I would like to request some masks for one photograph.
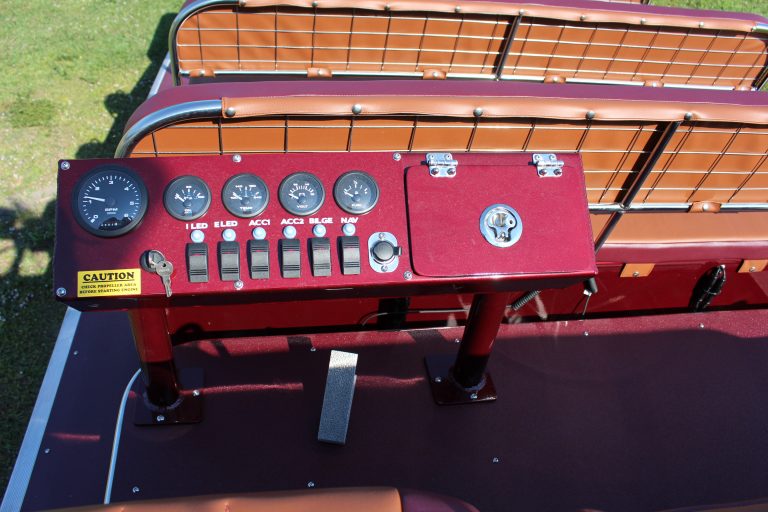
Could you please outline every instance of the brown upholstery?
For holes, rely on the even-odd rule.
[[[181,23],[175,39],[179,69],[193,76],[210,76],[217,72],[286,72],[322,68],[332,72],[392,74],[405,72],[420,78],[427,69],[450,75],[468,74],[539,80],[554,74],[565,80],[575,79],[733,87],[752,86],[768,60],[768,36],[752,31],[758,21],[729,13],[703,15],[692,11],[686,16],[672,10],[633,11],[541,3],[472,1],[461,5],[458,13],[454,2],[403,0],[386,4],[380,1],[322,0],[320,8],[313,8],[311,0],[272,1],[245,0],[242,6],[213,6],[192,14]]]
[[[310,490],[235,495],[231,496],[207,496],[145,501],[107,505],[99,505],[66,509],[60,509],[70,512],[187,512],[191,511],[198,512],[478,512],[475,508],[457,499],[429,493],[410,491],[401,492],[393,488],[348,488],[346,489]]]

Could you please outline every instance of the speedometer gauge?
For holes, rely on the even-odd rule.
[[[175,218],[181,220],[193,220],[199,218],[207,212],[211,202],[211,196],[210,191],[207,185],[201,178],[194,176],[181,176],[170,182],[165,191],[164,196],[164,205],[169,214]]]
[[[302,216],[310,215],[318,211],[324,202],[325,196],[325,192],[322,183],[312,174],[305,172],[299,172],[286,177],[281,184],[279,188],[279,200],[283,207],[291,214]]]
[[[141,222],[147,207],[147,194],[146,187],[138,176],[126,168],[115,166],[108,166],[95,169],[82,178],[77,184],[73,198],[73,208],[77,222],[89,233],[102,237],[114,237],[122,235],[132,230]]]
[[[334,186],[334,197],[340,208],[349,213],[354,214],[363,214],[372,210],[378,201],[379,195],[379,189],[375,180],[367,173],[360,171],[352,171],[346,173],[339,177]]]
[[[225,184],[222,190],[222,200],[225,207],[230,213],[238,217],[245,218],[253,217],[263,212],[267,205],[269,200],[269,192],[264,182],[258,177],[252,174],[239,174],[229,179]]]

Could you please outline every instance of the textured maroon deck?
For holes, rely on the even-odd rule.
[[[183,495],[303,488],[311,481],[318,487],[369,485],[390,485],[437,491],[463,498],[485,511],[528,510],[647,510],[747,500],[764,496],[768,487],[768,345],[766,341],[767,310],[504,326],[490,366],[500,398],[496,403],[439,408],[433,404],[423,368],[424,354],[455,351],[460,329],[281,337],[192,344],[176,348],[179,366],[206,368],[205,421],[197,426],[137,428],[131,422],[135,394],[129,402],[112,496],[113,502]],[[127,322],[121,313],[83,314],[63,380],[25,502],[26,510],[100,502],[103,498],[115,419],[123,389],[137,367],[131,348]],[[329,354],[331,347],[359,352],[358,379],[347,445],[343,448],[315,442]]]

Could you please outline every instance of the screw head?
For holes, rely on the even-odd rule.
[[[704,329],[705,327],[706,326],[702,323],[700,323],[699,326],[700,329]]]
[[[310,481],[307,483],[307,487],[310,488],[314,488],[316,484],[315,483],[314,481]]]
[[[228,107],[225,111],[225,115],[228,117],[233,117],[236,113],[236,109],[233,107]]]
[[[232,161],[235,163],[240,163],[242,160],[242,156],[239,154],[234,154],[232,157]]]
[[[132,493],[136,494],[140,492],[140,488],[138,486],[134,486],[132,489]]]
[[[431,169],[430,171],[430,175],[436,176],[438,174],[438,170],[436,169]]]
[[[632,275],[634,276],[632,277],[638,277],[640,276],[640,272],[638,271],[634,271]]]
[[[388,270],[388,266],[386,265],[382,265],[381,267],[381,271],[383,272],[387,272]]]
[[[49,448],[45,448],[44,451],[45,454],[49,454],[51,451],[51,449]]]
[[[498,457],[493,457],[492,459],[492,463],[496,464],[500,463],[500,458]]]
[[[192,395],[195,397],[199,397],[201,393],[200,392],[199,390],[195,389],[194,391],[193,389]]]
[[[587,18],[587,16],[585,15],[581,15],[580,17],[580,21],[585,21]]]
[[[156,417],[156,421],[159,422],[164,422],[166,418],[165,417],[164,415],[157,415]]]
[[[586,338],[587,337],[589,336],[589,332],[588,331],[584,331],[583,334]]]
[[[380,240],[384,240],[385,239],[385,235],[384,233],[380,233],[379,232],[378,237]]]
[[[79,351],[78,350],[74,350],[76,351],[73,351],[73,355],[75,356],[79,355]]]
[[[461,339],[459,338],[455,338],[454,341],[454,343],[458,343],[457,344],[461,343]]]
[[[317,350],[317,348],[313,346],[311,347],[310,348],[310,352],[316,352]]]
[[[66,161],[62,161],[60,164],[60,169],[64,171],[69,170],[71,166],[70,162]]]
[[[242,280],[238,280],[234,282],[234,288],[237,290],[241,290],[244,286],[244,284]]]
[[[756,270],[757,270],[755,266],[751,266],[749,269],[749,272],[756,272]]]
[[[470,394],[470,399],[472,400],[476,400],[478,398],[478,394],[474,392]]]
[[[393,160],[396,161],[400,161],[402,157],[403,156],[399,153],[394,153],[393,156]]]
[[[559,176],[562,175],[562,170],[558,169],[555,169],[553,172],[555,176]]]
[[[67,292],[68,291],[64,288],[62,287],[58,287],[55,292],[57,297],[62,297],[66,296]]]
[[[546,171],[542,169],[543,170],[539,170],[538,173],[539,176],[544,176],[546,175]]]
[[[411,280],[413,276],[412,272],[408,271],[405,271],[403,275],[404,279],[407,280]]]
[[[363,108],[361,104],[354,104],[352,108],[352,112],[355,114],[359,114],[362,112]]]
[[[439,377],[435,377],[434,380],[435,383],[441,383],[442,381],[442,377],[438,376]]]
[[[448,169],[447,172],[448,175],[452,176],[456,174],[456,170],[454,169]]]

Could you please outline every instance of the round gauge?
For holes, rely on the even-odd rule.
[[[321,182],[312,174],[305,172],[299,172],[286,177],[282,182],[279,188],[279,200],[283,207],[291,214],[302,216],[310,215],[318,211],[324,202],[325,196],[325,192]]]
[[[367,173],[360,171],[352,171],[346,173],[339,177],[334,186],[334,197],[340,208],[349,213],[354,214],[363,214],[372,210],[378,201],[379,195],[379,189],[377,184],[373,178]]]
[[[181,220],[193,220],[198,218],[205,214],[209,207],[211,202],[211,196],[210,191],[206,183],[198,177],[194,176],[182,176],[171,181],[165,190],[164,197],[164,205],[169,214],[175,218]]]
[[[245,218],[253,217],[263,212],[267,205],[269,200],[269,192],[264,182],[258,177],[252,174],[239,174],[229,179],[225,184],[222,190],[222,200],[225,207],[230,213],[238,217]]]
[[[115,166],[108,166],[95,169],[83,177],[76,185],[73,198],[73,208],[76,220],[86,231],[101,237],[114,237],[122,235],[134,229],[141,221],[147,209],[147,190],[140,178],[130,170]]]

